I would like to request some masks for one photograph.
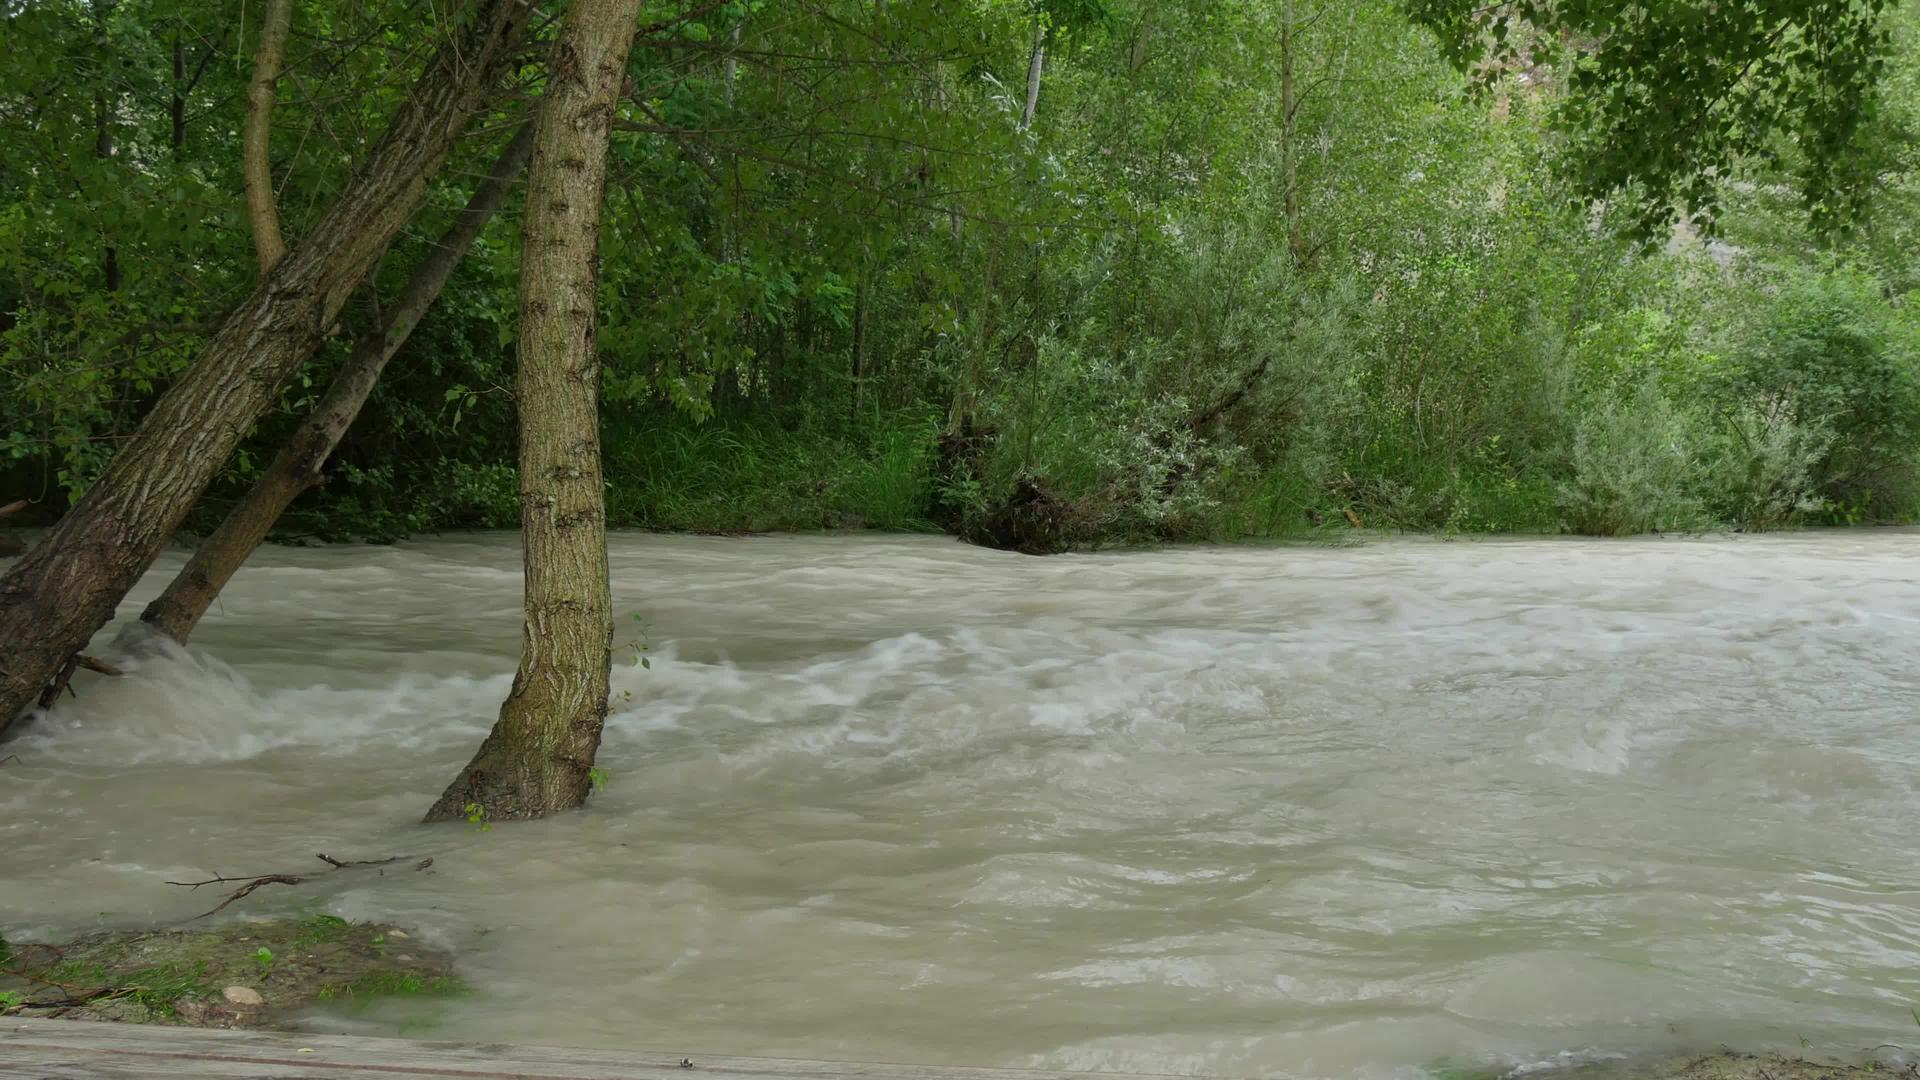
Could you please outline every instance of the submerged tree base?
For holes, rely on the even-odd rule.
[[[313,1005],[384,996],[451,993],[461,990],[447,953],[423,945],[399,928],[318,915],[306,918],[243,922],[206,930],[110,931],[91,934],[63,945],[12,945],[10,955],[0,950],[0,1015],[233,1028],[272,1027],[296,1010]]]

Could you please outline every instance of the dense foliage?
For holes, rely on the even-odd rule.
[[[1909,519],[1920,504],[1920,340],[1905,297],[1915,285],[1912,18],[1877,4],[1827,0],[1834,18],[1761,65],[1758,90],[1686,48],[1659,54],[1652,72],[1448,15],[1458,4],[1406,5],[1448,33],[1438,40],[1386,0],[970,0],[737,0],[715,5],[648,5],[616,136],[602,247],[603,431],[613,524],[672,529],[941,528],[1009,547],[1282,535],[1349,520],[1408,529],[1633,532]],[[28,496],[49,516],[97,476],[113,448],[256,276],[242,202],[237,134],[258,7],[235,0],[43,0],[0,7],[0,366],[0,500]],[[282,523],[287,536],[391,538],[417,530],[516,523],[512,401],[516,230],[512,213],[496,223],[392,366],[316,489]],[[283,227],[295,238],[345,180],[422,59],[415,4],[298,2],[272,142]],[[252,436],[195,519],[215,522],[321,391],[508,133],[504,120],[473,136],[324,355]],[[1707,172],[1603,152],[1615,124],[1638,123],[1697,68],[1725,77],[1724,109],[1667,141]],[[1780,131],[1765,111],[1812,94],[1821,142]],[[1711,248],[1685,226],[1660,245],[1675,210],[1716,208]],[[1632,34],[1583,23],[1580,33],[1635,56]],[[1472,91],[1451,63],[1486,60],[1485,94]]]

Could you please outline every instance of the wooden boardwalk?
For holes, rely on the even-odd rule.
[[[268,1080],[624,1080],[1046,1080],[1088,1080],[1088,1074],[744,1058],[684,1059],[662,1054],[417,1041],[253,1031],[231,1031],[37,1019],[0,1019],[0,1078],[7,1080],[129,1080],[136,1077]]]

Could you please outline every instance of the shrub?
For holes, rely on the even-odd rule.
[[[1920,445],[1920,382],[1912,332],[1884,300],[1872,279],[1848,271],[1793,278],[1780,290],[1769,311],[1736,354],[1722,395],[1739,404],[1759,399],[1782,402],[1796,425],[1830,430],[1831,439],[1823,457],[1812,469],[1819,495],[1844,506],[1869,503],[1896,513],[1911,503],[1915,454]]]
[[[1603,400],[1581,414],[1575,424],[1568,478],[1558,485],[1558,501],[1564,529],[1582,535],[1621,536],[1644,532],[1701,528],[1706,522],[1703,507],[1693,493],[1702,471],[1687,418],[1650,387],[1626,400]]]
[[[1775,400],[1751,403],[1728,416],[1710,472],[1709,503],[1716,517],[1746,531],[1762,531],[1784,527],[1826,507],[1814,474],[1830,452],[1834,435],[1824,425],[1799,423],[1786,402]]]

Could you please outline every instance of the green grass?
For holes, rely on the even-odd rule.
[[[132,988],[131,996],[151,1014],[161,1017],[173,1017],[176,1012],[175,1005],[184,998],[207,996],[214,991],[206,985],[204,964],[196,964],[190,969],[170,965],[136,971],[120,980],[123,986]]]
[[[351,933],[353,926],[347,920],[327,914],[317,914],[301,920],[299,932],[292,943],[297,947],[305,947],[342,941]]]
[[[57,984],[104,983],[113,977],[109,967],[102,963],[87,961],[63,961],[46,970],[40,977]]]
[[[336,916],[314,913],[303,918],[232,924],[211,930],[100,932],[47,952],[60,961],[19,975],[29,981],[52,983],[87,1001],[82,1011],[97,1018],[138,1022],[209,1022],[227,1014],[216,1000],[210,1010],[200,1003],[218,998],[223,987],[237,984],[256,988],[273,1010],[319,1001],[360,1001],[383,997],[429,997],[457,993],[462,985],[448,973],[448,960],[434,949],[417,946],[391,956],[385,926],[352,923]],[[8,981],[0,984],[11,992],[31,989]]]
[[[378,997],[405,997],[450,996],[466,992],[467,988],[458,979],[448,976],[423,976],[411,973],[391,972],[373,972],[344,984],[323,988],[317,996],[321,1001],[336,1001]]]
[[[773,424],[737,425],[714,419],[700,425],[685,421],[627,427],[610,423],[606,446],[608,520],[611,525],[670,531],[715,532],[805,531],[840,528],[924,529],[931,496],[931,471],[936,432],[931,422],[901,421],[879,425],[859,441],[804,428],[792,432]]]
[[[119,988],[113,997],[130,997],[153,1015],[164,1018],[174,1016],[176,1003],[187,997],[207,996],[213,991],[206,983],[205,963],[195,963],[191,967],[168,964],[117,974],[106,965],[95,962],[65,962],[55,965],[38,977],[59,986],[89,989],[110,986]]]

